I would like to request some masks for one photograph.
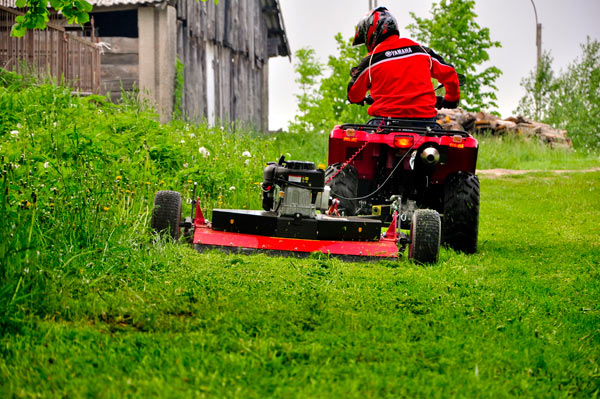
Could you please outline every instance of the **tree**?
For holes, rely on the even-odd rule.
[[[498,106],[495,101],[497,88],[494,83],[501,73],[497,67],[491,66],[481,70],[481,65],[489,60],[488,50],[495,47],[501,47],[500,42],[490,40],[489,29],[480,27],[475,20],[477,16],[474,11],[475,0],[441,0],[439,4],[433,3],[431,10],[432,17],[430,19],[417,17],[414,13],[410,12],[415,22],[407,27],[417,41],[432,48],[448,62],[452,64],[458,72],[466,75],[466,81],[461,90],[461,107],[471,112]]]
[[[565,129],[572,140],[575,148],[597,151],[600,147],[600,121],[598,117],[600,113],[600,44],[597,40],[591,41],[588,36],[586,43],[581,45],[583,55],[571,63],[565,72],[561,72],[556,78],[552,67],[552,59],[549,53],[543,53],[539,70],[534,69],[521,81],[521,85],[525,90],[525,96],[520,100],[517,111],[527,117],[542,121],[558,128]]]
[[[555,80],[552,93],[549,100],[548,114],[545,122],[562,129],[566,129],[576,148],[596,151],[600,149],[600,97],[600,43],[597,39],[592,41],[588,36],[586,43],[581,45],[582,55],[568,66],[567,70]]]
[[[48,6],[48,2],[51,8],[59,12],[71,23],[84,24],[89,21],[89,14],[92,10],[92,6],[87,0],[16,0],[16,8],[27,8],[25,15],[16,17],[16,21],[11,30],[11,36],[18,37],[23,37],[28,30],[39,29],[45,29],[49,20],[50,10]],[[218,4],[218,0],[214,1]]]
[[[330,56],[327,65],[328,77],[323,77],[326,68],[318,62],[313,49],[305,48],[298,50],[295,54],[297,60],[294,71],[300,76],[295,80],[300,86],[300,94],[296,95],[298,102],[299,113],[290,124],[288,128],[290,132],[300,133],[306,131],[327,132],[338,123],[364,121],[368,119],[367,108],[348,104],[347,97],[347,86],[350,79],[349,70],[354,66],[367,54],[363,46],[356,48],[351,46],[351,40],[344,40],[339,32],[335,37],[339,57]]]
[[[542,56],[539,67],[532,70],[527,77],[521,80],[521,86],[525,89],[526,93],[524,97],[520,99],[518,107],[515,112],[529,118],[539,121],[547,118],[551,102],[551,97],[556,88],[555,85],[555,79],[552,64],[553,59],[548,51],[545,51]]]
[[[23,37],[27,30],[40,29],[45,29],[49,18],[50,12],[47,0],[16,0],[16,7],[21,8],[28,7],[25,15],[16,17],[16,21],[11,30],[11,36],[19,37]],[[89,21],[89,13],[92,9],[92,5],[85,0],[49,0],[50,6],[56,10],[61,12],[66,19],[71,23],[83,24]]]
[[[296,96],[299,112],[295,119],[290,126],[290,131],[298,132],[303,131],[310,131],[314,130],[313,119],[322,97],[318,93],[316,89],[323,71],[323,67],[316,58],[314,49],[308,48],[302,48],[295,53],[296,60],[298,60],[294,67],[295,71],[299,76],[295,81],[299,84],[300,92]]]

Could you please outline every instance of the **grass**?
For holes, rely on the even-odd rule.
[[[568,169],[586,169],[600,166],[600,154],[596,151],[588,151],[573,149],[552,148],[548,145],[534,140],[516,136],[499,136],[481,135],[477,137],[480,146],[477,169],[496,169],[494,168],[529,170]]]
[[[600,292],[600,172],[563,174],[539,173],[493,179],[483,178],[479,252],[471,257],[443,249],[439,265],[424,268],[408,262],[348,263],[320,256],[303,259],[199,253],[184,245],[153,241],[147,226],[154,191],[168,188],[189,191],[191,180],[199,180],[205,205],[259,208],[259,193],[254,183],[261,179],[263,163],[290,151],[289,157],[324,162],[327,137],[283,134],[268,136],[176,122],[163,127],[152,113],[130,100],[115,105],[97,97],[82,99],[51,85],[37,85],[6,73],[0,79],[0,135],[0,151],[2,155],[0,241],[0,397],[220,397],[234,398],[297,397],[600,397],[600,306],[597,299]],[[593,163],[594,155],[567,154],[560,165],[551,153],[524,145],[534,159],[519,164],[537,170],[540,164],[562,169],[576,168],[580,156]],[[480,161],[497,168],[510,161],[489,156],[502,143],[482,144]],[[206,158],[197,150],[202,146],[211,153]]]
[[[471,257],[443,250],[439,266],[421,268],[406,261],[368,264],[348,263],[322,257],[304,259],[226,255],[218,253],[198,254],[186,246],[167,244],[149,246],[130,262],[94,273],[92,265],[57,289],[60,294],[45,314],[29,315],[12,331],[5,332],[1,341],[0,386],[8,396],[131,397],[400,397],[593,397],[599,393],[600,307],[597,300],[600,289],[600,227],[600,173],[545,175],[482,180],[480,251]],[[578,201],[563,202],[565,190],[574,194]]]

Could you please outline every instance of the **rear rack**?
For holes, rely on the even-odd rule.
[[[459,135],[463,137],[470,137],[469,133],[459,130],[451,130],[443,129],[440,125],[435,122],[426,122],[422,120],[399,119],[385,118],[376,118],[370,120],[368,124],[343,124],[339,126],[343,130],[352,129],[364,131],[368,133],[377,133],[388,134],[394,132],[415,133],[427,136],[450,136]]]

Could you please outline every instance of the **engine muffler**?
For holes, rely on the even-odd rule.
[[[440,162],[440,154],[439,152],[436,148],[432,147],[426,147],[421,153],[421,158],[424,163],[428,165],[434,165]]]

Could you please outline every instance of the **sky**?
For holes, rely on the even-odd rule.
[[[480,26],[489,28],[491,40],[502,42],[502,47],[489,50],[490,60],[489,65],[497,66],[503,73],[497,81],[498,112],[504,117],[512,116],[524,92],[520,85],[521,79],[529,74],[536,64],[536,20],[531,0],[475,0],[476,21]],[[289,43],[292,54],[302,47],[312,47],[321,63],[326,63],[329,55],[336,55],[335,34],[339,32],[346,38],[353,37],[355,25],[368,11],[369,0],[279,0]],[[580,44],[585,43],[587,36],[600,41],[600,0],[534,0],[539,21],[542,25],[542,49],[550,51],[554,60],[553,67],[556,72],[563,70],[581,54]],[[286,129],[289,121],[293,119],[297,110],[295,94],[299,93],[292,64],[296,61],[292,55],[292,62],[286,57],[271,58],[269,62],[269,130]],[[379,0],[378,5],[387,7],[399,23],[401,36],[411,37],[405,26],[413,22],[410,12],[414,12],[417,16],[429,18],[433,0]]]

